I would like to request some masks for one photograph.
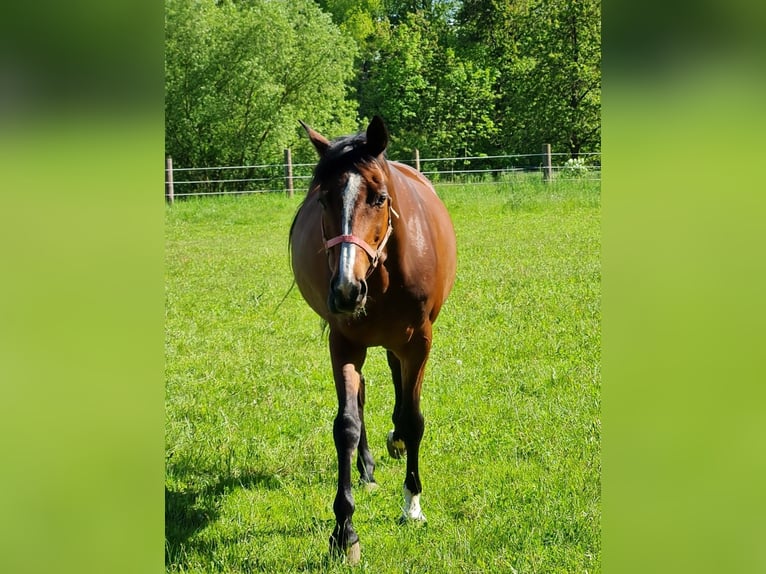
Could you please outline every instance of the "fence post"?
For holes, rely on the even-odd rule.
[[[421,170],[420,163],[420,156],[419,149],[416,148],[414,151],[415,155],[415,168],[418,172],[419,171]]]
[[[551,148],[551,144],[544,144],[542,153],[543,155],[543,181],[548,182],[552,181],[552,169]]]
[[[173,170],[172,160],[172,156],[166,156],[166,200],[171,204],[173,204],[174,200]]]
[[[291,158],[291,151],[289,147],[284,150],[285,176],[285,187],[288,197],[292,198],[294,194],[293,175],[292,163]]]

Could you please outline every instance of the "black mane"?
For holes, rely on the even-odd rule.
[[[331,142],[327,150],[316,165],[314,172],[314,179],[324,181],[334,174],[343,173],[357,166],[370,164],[378,159],[368,151],[366,134],[363,132],[358,134],[337,138]]]

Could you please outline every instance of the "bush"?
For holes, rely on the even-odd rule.
[[[565,163],[560,172],[561,177],[568,178],[580,178],[585,176],[589,173],[589,169],[582,158],[570,158]]]

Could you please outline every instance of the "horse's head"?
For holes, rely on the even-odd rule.
[[[309,191],[307,201],[317,200],[321,205],[323,241],[332,275],[328,298],[328,308],[333,313],[358,314],[363,312],[367,299],[367,279],[380,262],[392,230],[391,221],[393,210],[388,185],[388,168],[383,155],[388,143],[388,134],[381,117],[375,116],[364,133],[331,141],[301,122],[320,157]]]

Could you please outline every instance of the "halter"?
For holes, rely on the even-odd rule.
[[[323,220],[321,220],[322,236],[325,249],[325,252],[329,252],[330,248],[340,244],[347,243],[355,244],[364,250],[370,260],[371,264],[367,273],[367,278],[374,271],[378,264],[384,249],[393,231],[392,219],[392,215],[399,219],[399,215],[393,208],[390,196],[388,200],[389,205],[388,228],[382,240],[376,250],[362,239],[353,235],[339,235],[328,240],[325,235]]]

